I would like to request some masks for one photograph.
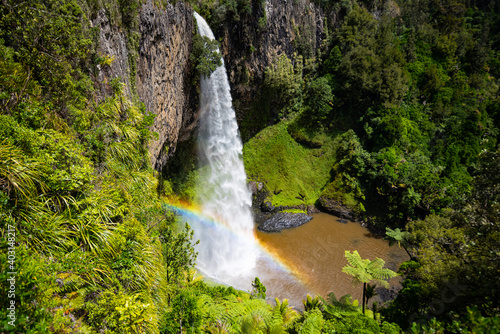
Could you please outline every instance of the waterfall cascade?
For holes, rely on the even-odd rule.
[[[198,147],[200,159],[205,165],[202,169],[204,178],[200,183],[199,192],[204,214],[223,224],[209,227],[200,224],[194,226],[195,236],[200,242],[198,249],[198,268],[206,274],[224,282],[243,287],[235,280],[237,276],[242,275],[252,270],[255,266],[258,253],[253,233],[253,218],[251,210],[251,193],[246,184],[246,176],[242,159],[242,143],[240,138],[225,68],[223,64],[215,70],[209,78],[200,77],[201,96],[200,101],[201,113],[199,125],[198,142]],[[205,20],[199,14],[194,13],[197,22],[199,34],[214,39],[214,35]],[[251,282],[243,282],[246,287]]]

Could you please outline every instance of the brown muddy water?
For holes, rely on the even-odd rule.
[[[307,294],[320,295],[326,298],[330,292],[334,292],[337,298],[350,293],[354,299],[362,300],[362,285],[353,286],[352,277],[342,272],[342,267],[346,265],[347,261],[344,256],[346,250],[351,251],[357,250],[362,258],[374,259],[378,257],[386,261],[386,267],[396,271],[402,262],[408,260],[408,256],[404,250],[395,245],[390,247],[387,240],[373,234],[366,228],[355,222],[342,223],[338,217],[323,213],[313,214],[313,219],[304,225],[276,233],[266,233],[255,230],[255,235],[264,249],[288,268],[289,274],[271,273],[261,273],[261,281],[267,288],[267,294],[269,298],[289,299],[291,305],[300,308]],[[392,285],[390,290],[400,289],[400,278],[395,278],[388,282]],[[265,263],[261,263],[261,270],[267,271]],[[376,296],[371,301],[377,300],[381,302],[381,296]]]

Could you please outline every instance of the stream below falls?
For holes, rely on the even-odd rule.
[[[301,226],[276,233],[266,233],[255,230],[255,236],[262,248],[275,259],[284,264],[289,269],[287,274],[266,264],[264,260],[259,260],[255,269],[255,273],[266,287],[268,299],[272,300],[276,297],[280,299],[288,298],[291,305],[302,310],[302,301],[308,293],[312,295],[320,295],[326,298],[329,293],[334,292],[337,299],[346,294],[350,294],[355,299],[362,300],[362,285],[353,286],[352,277],[342,272],[342,267],[347,264],[344,254],[346,250],[351,251],[357,250],[362,258],[374,259],[378,257],[385,260],[387,268],[396,271],[401,263],[409,259],[405,251],[396,245],[390,246],[387,240],[373,234],[366,228],[355,222],[341,222],[339,218],[325,213],[313,214],[313,220]],[[388,282],[392,285],[385,294],[400,287],[400,279],[396,277]],[[370,302],[377,301],[381,302],[383,296],[376,296]]]

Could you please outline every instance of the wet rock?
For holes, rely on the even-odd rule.
[[[381,287],[380,287],[376,289],[377,294],[382,303],[386,303],[386,302],[394,300],[397,297],[398,289],[394,287],[390,287],[389,289]]]
[[[271,201],[266,199],[266,200],[263,201],[261,205],[261,210],[264,212],[272,212],[276,211],[276,207],[271,203]]]
[[[257,182],[257,189],[259,192],[263,190],[264,188],[264,186],[262,182]]]
[[[300,226],[310,221],[313,218],[303,213],[278,212],[266,220],[258,226],[258,230],[269,233],[274,232],[280,232],[281,230]]]
[[[320,212],[313,204],[307,206],[307,214],[310,215],[315,214],[313,213],[318,213]]]
[[[253,181],[252,181],[248,183],[248,187],[254,196],[257,195],[258,191],[257,182]]]
[[[337,216],[341,218],[350,220],[354,221],[358,220],[355,214],[351,208],[345,205],[339,201],[323,196],[319,197],[319,202],[322,208],[329,213]]]

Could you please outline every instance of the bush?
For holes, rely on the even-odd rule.
[[[219,52],[219,43],[215,40],[210,40],[207,36],[203,36],[196,34],[193,39],[193,47],[192,52],[190,56],[191,61],[192,61],[197,72],[204,77],[207,78],[222,64],[221,54]]]

